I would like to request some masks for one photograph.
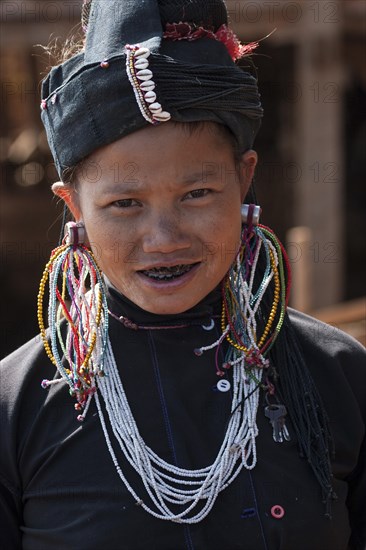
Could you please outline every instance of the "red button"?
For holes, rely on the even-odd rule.
[[[271,509],[271,515],[276,519],[281,519],[285,514],[284,508],[282,506],[278,505],[274,505]]]

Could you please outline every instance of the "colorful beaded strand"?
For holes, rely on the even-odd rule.
[[[79,420],[83,419],[90,402],[90,396],[94,393],[95,387],[93,379],[95,375],[103,375],[103,357],[107,343],[108,325],[107,304],[105,294],[102,290],[104,283],[98,266],[92,253],[83,245],[76,246],[67,244],[57,248],[53,253],[44,271],[40,286],[40,290],[38,298],[38,318],[42,337],[47,355],[56,366],[63,380],[68,383],[71,395],[75,395],[78,402],[76,408],[85,407],[83,415],[79,415]],[[47,279],[49,279],[50,295],[48,316],[50,329],[50,345],[47,338],[42,313],[42,306]],[[69,327],[65,342],[61,333],[61,320],[63,316]],[[59,351],[59,346],[67,361],[69,367],[64,367]],[[89,275],[91,288],[86,292],[85,281]],[[58,280],[61,275],[62,281],[61,292],[58,287]],[[43,387],[47,387],[51,382],[46,380],[42,382]],[[70,308],[66,302],[67,293],[71,301]]]

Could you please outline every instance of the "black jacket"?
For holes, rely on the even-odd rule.
[[[333,520],[326,519],[319,487],[306,460],[300,458],[290,419],[288,425],[292,440],[281,444],[274,442],[270,423],[264,414],[263,398],[258,409],[257,466],[250,472],[244,469],[236,480],[220,494],[209,516],[198,524],[187,526],[155,519],[136,504],[118,476],[106,445],[94,401],[83,424],[78,423],[73,401],[63,383],[44,391],[40,385],[42,378],[55,378],[55,369],[46,356],[39,335],[4,360],[1,369],[1,429],[0,476],[1,548],[32,550],[280,550],[364,550],[366,542],[366,469],[365,446],[366,404],[366,369],[364,350],[357,342],[338,330],[292,310],[290,316],[309,368],[325,404],[335,442],[336,456],[333,462],[334,487],[339,499],[333,503]],[[214,352],[207,352],[198,358],[193,352],[194,348],[211,343],[217,338],[220,324],[218,318],[212,331],[203,328],[217,311],[217,297],[214,293],[187,314],[170,318],[167,323],[189,325],[182,328],[155,330],[132,330],[110,317],[110,336],[121,377],[140,432],[148,445],[163,458],[185,468],[199,468],[211,464],[221,444],[228,419],[231,400],[230,394],[217,391]],[[109,297],[110,309],[118,315],[122,313],[140,324],[161,323],[161,319],[136,308],[113,292]],[[118,453],[121,466],[138,494],[143,494],[140,480]],[[276,504],[283,508],[284,516],[280,519],[273,517],[271,510]]]

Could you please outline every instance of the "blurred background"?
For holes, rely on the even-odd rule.
[[[272,227],[286,245],[292,266],[294,279],[292,305],[350,333],[366,344],[365,190],[364,179],[366,171],[366,2],[362,0],[311,1],[257,0],[228,0],[227,5],[232,26],[244,43],[262,39],[254,59],[257,68],[265,115],[256,145],[260,160],[256,180],[258,198],[263,210],[262,222]],[[4,0],[0,3],[1,35],[1,103],[0,161],[1,255],[0,268],[2,293],[0,357],[4,356],[39,332],[36,320],[36,298],[40,278],[51,251],[58,243],[61,224],[62,205],[51,195],[50,186],[57,178],[39,116],[40,83],[49,66],[49,59],[38,45],[46,45],[57,38],[62,42],[69,34],[80,33],[80,0]]]

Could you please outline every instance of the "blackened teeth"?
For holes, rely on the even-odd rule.
[[[183,264],[169,267],[165,266],[153,268],[149,270],[140,271],[145,275],[153,279],[158,280],[170,280],[181,276],[189,271],[195,264]]]

